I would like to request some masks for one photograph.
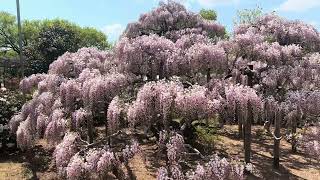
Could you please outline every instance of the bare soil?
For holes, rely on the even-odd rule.
[[[285,139],[281,140],[281,150],[280,169],[276,170],[272,168],[273,138],[263,133],[262,126],[254,126],[252,129],[252,163],[254,167],[253,173],[245,178],[248,179],[295,179],[320,180],[320,163],[316,161],[313,157],[306,156],[300,148],[297,153],[291,153],[291,146]],[[0,180],[43,179],[43,180],[58,179],[55,169],[51,165],[51,155],[53,151],[53,147],[49,146],[45,141],[40,140],[33,149],[27,152],[22,152],[18,150],[10,150],[0,153]],[[156,179],[157,169],[165,164],[164,158],[158,153],[157,146],[154,140],[148,140],[141,137],[137,137],[143,151],[142,155],[135,156],[129,163],[127,169],[134,179],[141,180],[151,180]],[[220,156],[232,158],[238,157],[241,161],[244,156],[243,145],[243,141],[238,139],[237,132],[237,126],[226,126],[218,132],[218,136],[211,154],[216,153]],[[285,134],[283,129],[282,134]]]
[[[273,138],[263,133],[263,126],[253,126],[252,129],[252,157],[251,159],[254,166],[254,170],[253,175],[249,175],[247,179],[297,179],[320,180],[320,163],[316,161],[313,157],[307,156],[299,148],[297,153],[292,153],[291,149],[291,145],[284,138],[280,142],[281,153],[280,156],[280,169],[276,170],[272,168],[273,158]],[[218,154],[225,155],[229,157],[233,157],[237,156],[241,159],[245,158],[244,157],[243,140],[239,141],[239,139],[237,136],[237,126],[227,126],[219,132],[219,140],[215,148]],[[285,134],[283,128],[281,134]]]

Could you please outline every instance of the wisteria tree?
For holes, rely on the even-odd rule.
[[[252,156],[251,147],[251,125],[256,124],[264,124],[267,130],[274,139],[274,167],[279,169],[280,142],[282,138],[279,128],[287,126],[293,152],[301,143],[306,152],[316,151],[319,155],[319,138],[317,139],[318,126],[311,127],[318,122],[320,97],[319,88],[320,36],[318,31],[311,26],[298,21],[289,21],[273,14],[264,15],[251,22],[237,26],[230,38],[224,40],[225,28],[214,21],[205,20],[199,15],[189,11],[179,3],[170,1],[160,3],[159,7],[141,16],[137,22],[129,24],[115,47],[109,51],[102,51],[92,48],[83,48],[74,53],[66,53],[51,64],[48,74],[36,74],[22,80],[20,84],[22,91],[26,94],[32,94],[33,98],[22,107],[21,112],[13,117],[10,122],[11,132],[17,135],[17,145],[23,150],[31,149],[38,139],[43,138],[55,146],[53,161],[61,178],[74,179],[84,178],[103,179],[112,174],[119,179],[131,179],[122,170],[123,165],[128,165],[128,160],[138,153],[144,154],[132,135],[143,128],[144,135],[156,137],[158,150],[165,153],[167,168],[159,168],[158,179],[244,179],[244,164],[234,160],[221,158],[217,155],[205,157],[200,151],[193,146],[196,122],[209,126],[209,119],[219,120],[221,129],[225,123],[237,124],[239,128],[239,137],[244,139],[245,163],[249,164]],[[181,168],[188,156],[196,156],[203,161],[193,168]],[[298,139],[297,128],[307,126],[315,130]],[[105,124],[105,132],[103,136],[97,135],[96,126]],[[119,136],[130,138],[121,143],[114,143]],[[275,127],[274,133],[269,129],[273,123]]]

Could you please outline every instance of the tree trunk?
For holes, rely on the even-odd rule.
[[[253,120],[253,112],[252,105],[250,101],[248,101],[247,104],[247,110],[246,119],[244,125],[244,141],[245,159],[245,163],[250,163],[251,151],[251,127]],[[247,85],[250,87],[254,86],[253,85],[253,75],[250,70],[250,73],[248,74],[247,75]],[[251,68],[249,69],[252,70]]]
[[[274,134],[276,137],[274,139],[274,147],[273,154],[274,158],[273,159],[273,166],[275,169],[279,169],[280,153],[280,139],[277,138],[280,138],[280,125],[282,117],[281,111],[279,108],[276,112],[275,120],[274,123],[275,125]]]
[[[249,87],[253,87],[253,75],[249,74],[251,75],[247,75],[247,84]]]
[[[70,131],[75,132],[73,131],[77,131],[76,130],[75,120],[74,113],[71,113],[71,118],[70,127]]]
[[[270,125],[270,119],[268,118],[269,114],[269,104],[266,100],[264,110],[264,121],[265,121],[264,125],[265,127],[263,128],[270,129],[269,123]]]
[[[300,114],[301,110],[300,112],[300,109],[298,109],[296,114],[294,118],[292,120],[292,142],[291,140],[292,148],[292,152],[295,152],[293,153],[297,152],[297,143],[296,134],[297,128],[297,124],[300,120],[301,115]]]
[[[295,118],[293,118],[292,123],[292,143],[291,141],[292,145],[292,152],[296,153],[295,152],[297,151],[296,144],[296,135],[297,123],[297,119]]]
[[[269,133],[271,132],[270,127],[271,129],[271,125],[274,121],[275,117],[275,113],[274,113],[271,111],[269,102],[266,102],[265,109],[265,120],[264,127]]]
[[[108,108],[109,105],[107,104],[106,103],[104,111],[105,121],[105,132],[106,138],[108,135],[108,120],[107,116]]]
[[[163,80],[165,76],[163,75],[165,74],[164,63],[163,61],[160,62],[160,66],[159,69],[160,67],[159,77],[160,81],[162,78]]]
[[[93,118],[92,114],[90,114],[87,119],[87,123],[88,135],[88,140],[86,140],[90,143],[93,143]]]
[[[211,69],[209,67],[207,70],[207,76],[206,74],[207,80],[207,84],[210,82],[211,78]]]
[[[251,149],[251,125],[253,117],[253,112],[251,103],[249,100],[247,110],[248,112],[247,117],[245,122],[244,131],[244,141],[245,159],[245,163],[250,163]]]
[[[263,123],[263,113],[261,112],[259,112],[257,122],[258,125],[262,125]]]

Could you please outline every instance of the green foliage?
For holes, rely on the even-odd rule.
[[[213,148],[215,143],[219,140],[218,137],[217,133],[217,129],[214,127],[200,126],[198,126],[196,127],[197,141],[205,147],[205,149],[207,149],[209,150]]]
[[[216,11],[209,9],[201,9],[199,13],[202,18],[209,20],[213,20],[213,21],[217,20],[217,15]]]
[[[10,137],[11,138],[8,126],[8,123],[12,116],[17,113],[21,109],[22,105],[26,102],[26,98],[19,92],[18,91],[0,90],[0,142],[2,145],[9,141]]]
[[[249,24],[253,23],[256,19],[263,15],[262,7],[261,9],[258,5],[256,8],[252,9],[247,9],[239,10],[237,11],[237,15],[234,21],[235,26],[236,25],[243,24]]]
[[[81,27],[74,23],[60,19],[56,19],[50,20],[46,19],[44,20],[26,20],[22,22],[23,50],[23,54],[26,58],[28,67],[26,75],[45,72],[48,70],[49,64],[59,56],[63,54],[67,51],[74,52],[83,47],[96,47],[99,49],[103,50],[111,47],[107,40],[106,35],[102,32],[90,27]],[[17,56],[19,52],[18,43],[18,31],[15,16],[5,12],[0,12],[0,48],[9,48],[9,52],[0,52],[0,57],[8,57]]]
[[[6,12],[0,12],[0,48],[8,48],[12,49],[17,52],[19,49],[17,43],[17,35],[18,33],[17,28],[15,22],[15,16],[12,15]]]
[[[198,122],[198,121],[193,122],[194,126],[195,126],[196,132],[197,142],[203,146],[204,150],[211,151],[214,146],[214,145],[219,139],[217,132],[218,128],[217,128],[219,123],[217,118],[212,118],[214,119],[209,119],[207,123],[205,120],[203,120]]]
[[[4,57],[11,58],[17,57],[18,55],[16,52],[11,49],[6,49],[8,50],[0,50],[0,57]]]
[[[207,20],[212,21],[216,21],[217,19],[217,12],[215,10],[209,9],[201,9],[199,13],[201,17]],[[229,37],[228,33],[227,32],[225,28],[224,32],[225,30],[223,37],[224,39],[228,39]],[[214,39],[216,38],[216,35],[214,34],[209,34],[209,38],[210,37]]]
[[[37,47],[37,51],[43,56],[42,61],[41,66],[33,66],[37,73],[47,72],[48,69],[50,64],[60,56],[66,52],[75,52],[79,47],[80,37],[77,36],[75,30],[70,28],[70,29],[66,28],[62,26],[57,25],[55,26],[50,26],[42,28],[39,34]],[[32,65],[36,65],[38,64],[34,64]]]
[[[203,126],[198,126],[196,129],[198,137],[198,139],[199,141],[209,145],[209,144],[213,145],[215,141],[216,141],[218,137],[216,135],[216,130],[215,128],[211,128]]]
[[[81,39],[79,46],[82,47],[96,47],[99,49],[107,49],[111,47],[111,44],[108,43],[106,35],[102,32],[90,27],[84,27],[80,32],[80,41]]]

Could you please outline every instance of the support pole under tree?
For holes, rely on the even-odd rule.
[[[89,113],[87,118],[87,122],[88,136],[87,134],[88,139],[87,140],[90,144],[93,143],[93,114],[91,113]]]
[[[207,83],[208,85],[211,79],[211,69],[209,68],[208,67],[206,76],[207,80]]]
[[[273,119],[271,118],[274,117],[273,113],[271,113],[270,108],[269,100],[267,100],[264,105],[264,121],[265,119],[264,128],[265,128],[269,131],[270,130],[270,126],[272,122]]]
[[[244,141],[245,159],[245,163],[250,163],[251,149],[251,125],[253,117],[253,112],[252,105],[250,101],[248,101],[247,113],[247,117],[244,124]]]
[[[250,163],[251,151],[251,142],[252,138],[251,131],[251,126],[254,118],[253,113],[253,109],[252,104],[249,99],[249,101],[247,103],[247,113],[243,128],[244,134],[244,141],[245,159],[245,164]],[[253,67],[252,65],[248,65],[248,68],[244,71],[245,75],[247,75],[247,82],[249,87],[253,87],[253,80],[254,74]]]
[[[23,57],[22,42],[22,35],[21,28],[20,13],[20,7],[19,0],[16,0],[17,12],[17,19],[18,25],[19,41],[19,54],[21,69],[21,75],[23,79],[24,76],[24,64]]]
[[[105,121],[105,134],[107,138],[108,134],[108,120],[107,116],[108,114],[108,110],[109,104],[107,103],[105,103],[104,113]]]
[[[274,144],[273,157],[274,155],[273,161],[273,165],[274,169],[279,169],[280,155],[280,127],[282,116],[281,109],[278,108],[276,111],[275,120],[274,125],[275,123],[275,128],[274,133],[275,137],[274,138]]]
[[[292,148],[292,152],[295,153],[297,149],[296,148],[296,134],[297,124],[298,118],[298,114],[296,114],[292,119],[292,133],[291,131],[292,137],[291,142]]]

